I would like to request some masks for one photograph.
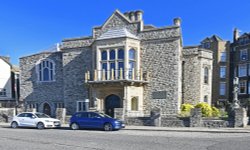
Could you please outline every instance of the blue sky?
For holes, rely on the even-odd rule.
[[[226,40],[231,40],[233,28],[238,27],[242,32],[250,32],[250,4],[249,0],[211,0],[207,1],[203,0],[87,0],[3,0],[0,4],[0,55],[5,56],[11,56],[11,63],[18,65],[18,58],[40,52],[51,47],[56,43],[66,38],[81,37],[91,35],[92,27],[102,25],[109,16],[118,8],[121,12],[140,9],[144,11],[144,24],[152,24],[159,27],[173,25],[173,18],[178,17],[182,18],[182,29],[184,46],[191,45],[196,45],[206,37],[215,34]]]

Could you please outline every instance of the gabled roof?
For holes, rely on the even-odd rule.
[[[12,66],[10,62],[8,57],[0,56],[0,60],[1,59],[5,62],[10,66]]]
[[[216,35],[212,35],[210,38],[208,37],[201,41],[201,43],[211,42],[216,41],[223,41],[220,37]]]
[[[122,14],[119,10],[115,10],[113,14],[108,18],[102,26],[103,27],[104,27],[111,21],[109,20],[113,20],[111,19],[116,15],[122,18],[122,20],[123,18],[126,23],[131,23],[131,22],[124,14],[123,16],[123,12]]]
[[[96,40],[111,39],[116,38],[127,37],[135,39],[140,39],[131,33],[125,28],[119,28],[117,29],[113,29],[109,30],[101,35],[101,36],[96,39]]]
[[[250,33],[246,33],[242,34],[239,38],[249,37],[250,39]]]

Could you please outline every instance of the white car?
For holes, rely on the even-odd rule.
[[[35,127],[39,129],[50,128],[57,128],[61,127],[61,125],[60,120],[52,118],[47,115],[43,113],[33,112],[23,112],[25,113],[21,113],[14,117],[11,123],[11,127],[13,128],[22,127]]]

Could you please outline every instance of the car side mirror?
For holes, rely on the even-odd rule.
[[[36,117],[35,116],[31,116],[31,119],[35,119]]]

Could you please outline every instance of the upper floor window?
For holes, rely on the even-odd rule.
[[[129,79],[132,79],[133,71],[135,68],[136,60],[135,56],[136,58],[136,51],[134,49],[130,49],[129,52]]]
[[[118,59],[124,59],[124,50],[123,49],[119,49],[118,52]]]
[[[203,42],[202,47],[207,49],[211,48],[211,46],[209,42],[205,43],[204,44]]]
[[[208,67],[205,67],[204,70],[204,83],[208,84],[209,75],[209,71]]]
[[[220,61],[222,62],[226,62],[226,52],[221,52],[220,55]]]
[[[240,50],[240,59],[241,61],[248,60],[248,53],[247,49],[243,49],[245,50]]]
[[[246,94],[246,81],[240,81],[239,86],[239,94]]]
[[[220,84],[220,91],[219,92],[221,96],[225,95],[226,93],[226,83],[222,82]]]
[[[241,77],[248,75],[247,74],[247,65],[245,64],[241,64],[240,66],[239,64],[238,72],[238,76]]]
[[[37,64],[38,68],[38,80],[41,81],[54,81],[54,67],[55,69],[54,63],[53,61],[48,59],[44,59],[43,61],[42,59],[38,65]]]
[[[107,51],[102,51],[101,56],[102,61],[103,60],[107,60]]]
[[[7,96],[6,91],[6,89],[1,89],[0,87],[0,97],[6,97]]]
[[[220,78],[225,78],[226,76],[226,66],[221,66],[220,69]]]
[[[111,50],[110,53],[110,60],[114,60],[116,58],[115,51],[116,50]]]

